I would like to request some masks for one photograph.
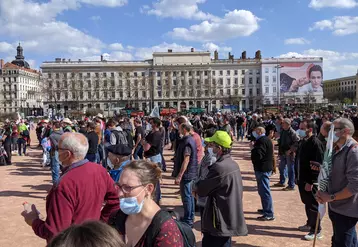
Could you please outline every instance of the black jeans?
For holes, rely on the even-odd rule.
[[[312,191],[309,191],[309,192],[305,190],[305,183],[303,182],[299,182],[298,184],[301,200],[304,204],[307,218],[307,223],[310,227],[310,233],[314,233],[315,232],[316,222],[318,211],[318,203],[314,197]],[[322,231],[321,230],[321,223],[319,219],[319,221],[318,232]]]
[[[203,233],[202,246],[203,247],[231,247],[231,237],[225,237],[213,236],[208,233]]]
[[[6,158],[5,157],[6,163],[6,165],[11,165],[11,159],[12,155],[11,150],[11,142],[7,143],[4,143],[4,148],[6,152],[7,155],[5,156]]]
[[[329,216],[331,220],[333,228],[332,245],[332,247],[358,247],[356,228],[356,223],[357,225],[358,218],[354,218],[336,213],[331,210],[329,210]]]

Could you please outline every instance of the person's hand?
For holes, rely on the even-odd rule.
[[[305,191],[309,192],[312,191],[313,185],[306,183],[305,186]]]
[[[298,78],[300,79],[296,80],[298,86],[300,87],[304,85],[309,83],[309,81],[307,77],[302,77],[304,78]]]
[[[24,218],[25,222],[30,226],[32,226],[32,224],[35,219],[39,219],[40,218],[39,215],[38,210],[37,210],[35,205],[32,205],[31,210],[32,211],[28,212],[24,210],[21,214]]]
[[[179,185],[181,181],[182,178],[179,174],[175,179],[175,185]]]
[[[321,164],[317,162],[313,161],[310,161],[310,164],[311,170],[316,171],[320,171]]]
[[[323,203],[334,201],[331,198],[330,194],[329,194],[326,192],[318,191],[316,194],[316,198],[317,202],[321,203],[319,204],[325,204]]]

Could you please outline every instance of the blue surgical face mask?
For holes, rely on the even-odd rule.
[[[210,154],[212,157],[214,155],[213,150],[213,148],[208,148],[207,150],[208,154]]]
[[[259,138],[258,137],[258,136],[257,132],[253,131],[252,134],[255,139]]]
[[[305,138],[307,136],[306,131],[300,129],[298,130],[297,131],[297,132],[300,138]]]
[[[144,190],[144,188],[138,195],[134,197],[122,198],[120,200],[120,208],[124,214],[131,215],[140,213],[143,207],[144,201],[144,199],[139,205],[137,198]]]
[[[333,137],[333,143],[335,143],[339,141],[340,137],[338,137],[336,132],[334,132]]]

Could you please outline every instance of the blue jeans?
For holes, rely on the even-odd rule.
[[[346,216],[336,213],[331,210],[329,210],[329,216],[331,220],[333,228],[332,245],[332,247],[358,247],[356,228],[356,223],[357,225],[358,218],[354,218]]]
[[[190,226],[192,226],[194,222],[195,212],[195,204],[194,197],[192,194],[192,186],[193,180],[186,180],[182,179],[180,183],[180,190],[182,202],[183,203],[184,213],[183,222],[187,223]]]
[[[55,153],[51,155],[51,170],[52,180],[53,184],[57,184],[58,181],[60,176],[60,166],[59,162],[58,153],[56,150]]]
[[[160,182],[158,180],[158,183],[156,187],[155,196],[155,200],[158,204],[162,197],[161,194]],[[150,162],[157,163],[160,168],[162,160],[161,154],[159,154],[151,157],[149,157]]]
[[[264,216],[271,217],[275,216],[274,215],[273,208],[273,203],[271,194],[270,189],[270,177],[272,172],[263,172],[255,171],[255,174],[257,182],[258,190],[258,194],[260,195],[262,207],[264,212]]]
[[[142,159],[143,159],[143,152],[144,150],[142,145],[140,144],[139,144],[134,151],[133,156],[133,157],[135,160]]]
[[[22,154],[22,149],[23,147],[23,152],[25,156],[26,154],[26,142],[23,138],[19,138],[17,142],[18,142],[18,153],[20,157]]]
[[[225,237],[213,236],[208,233],[203,233],[202,246],[203,247],[231,247],[231,237]]]
[[[239,126],[237,129],[238,135],[237,133],[237,138],[238,142],[240,137],[242,141],[243,140],[245,131],[244,130],[243,126]]]
[[[96,163],[97,161],[97,159],[96,154],[87,154],[85,158],[89,160],[91,162],[92,162]]]
[[[287,155],[281,155],[280,158],[279,170],[280,174],[280,182],[281,184],[285,184],[286,179],[288,176],[288,186],[292,188],[296,187],[295,186],[295,178],[294,163],[294,159],[291,155],[285,156]]]

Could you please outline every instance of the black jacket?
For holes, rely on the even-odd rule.
[[[288,130],[286,130],[282,129],[280,134],[279,147],[279,155],[284,155],[286,151],[290,150],[291,149],[296,149],[298,144],[299,138],[297,134],[293,129],[291,126]]]
[[[197,150],[196,144],[192,136],[188,135],[189,136],[185,136],[180,140],[177,148],[175,157],[174,162],[174,168],[172,174],[173,177],[177,177],[180,172],[182,165],[183,162],[185,157],[184,156],[185,149],[187,146],[191,148],[191,153],[189,163],[185,172],[183,175],[183,180],[192,180],[197,178],[198,167]]]
[[[92,131],[87,133],[87,137],[89,145],[89,148],[87,153],[90,154],[96,154],[98,149],[98,142],[99,138],[96,132],[94,131]]]
[[[311,136],[310,138],[301,140],[298,148],[295,161],[295,165],[296,177],[299,182],[311,184],[317,182],[318,172],[312,170],[310,166],[310,161],[315,161],[321,164],[323,160],[324,154],[324,147],[320,140],[315,136]]]
[[[261,137],[255,141],[254,147],[251,152],[251,159],[254,166],[254,170],[256,171],[263,172],[269,172],[273,170],[273,145],[271,140],[266,136]]]

